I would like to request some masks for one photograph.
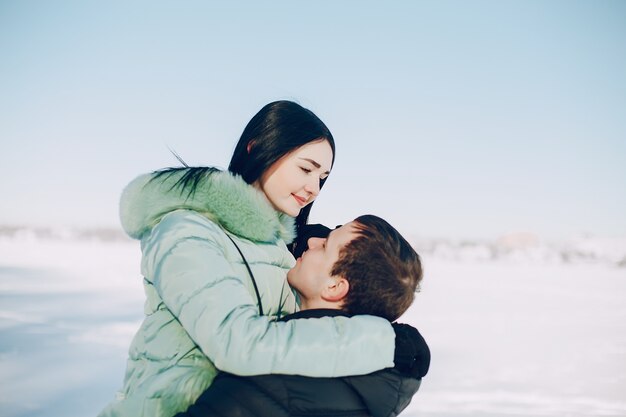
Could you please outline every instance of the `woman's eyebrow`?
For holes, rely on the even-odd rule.
[[[319,169],[322,166],[317,162],[309,158],[304,158],[300,157],[299,159],[304,160],[310,163],[315,166],[315,167]],[[329,174],[329,171],[327,171],[323,174]]]

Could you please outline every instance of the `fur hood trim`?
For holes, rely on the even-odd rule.
[[[247,183],[240,177],[224,171],[217,171],[207,175],[198,185],[194,194],[189,194],[188,190],[176,186],[177,182],[188,170],[179,170],[152,180],[157,173],[141,175],[130,183],[123,191],[120,202],[120,216],[123,229],[132,238],[139,239],[153,228],[166,214],[179,209],[192,210],[214,221],[233,234],[252,241],[272,243],[281,238],[288,244],[295,238],[295,219],[274,209],[263,194]]]

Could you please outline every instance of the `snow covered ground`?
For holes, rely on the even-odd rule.
[[[403,320],[419,327],[432,349],[432,369],[403,416],[626,416],[626,268],[623,261],[622,241],[585,240],[557,250],[535,245],[531,239],[519,239],[497,245],[439,244],[426,245],[422,251],[426,272],[421,292]],[[48,235],[12,232],[0,234],[0,415],[4,417],[49,416],[82,417],[95,415],[111,398],[123,379],[127,346],[142,318],[143,296],[139,271],[139,243],[107,236]]]

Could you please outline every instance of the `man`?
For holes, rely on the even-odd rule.
[[[394,321],[410,306],[423,275],[419,256],[399,233],[385,221],[375,216],[367,215],[334,230],[319,227],[312,229],[314,236],[307,239],[308,247],[288,274],[288,281],[300,297],[301,311],[283,318],[284,321],[299,319],[372,314]],[[261,416],[359,416],[394,417],[407,406],[420,385],[422,377],[427,373],[430,362],[430,351],[418,331],[413,330],[412,346],[407,347],[408,360],[404,362],[402,371],[390,368],[367,375],[338,378],[313,378],[291,375],[268,375],[244,377],[221,373],[186,413],[179,413],[178,417],[236,416],[244,417]],[[402,325],[394,325],[396,332],[406,330]],[[314,334],[310,349],[315,349]]]

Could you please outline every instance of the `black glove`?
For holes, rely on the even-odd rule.
[[[292,252],[295,258],[301,257],[304,251],[308,249],[308,239],[314,237],[326,238],[330,233],[331,229],[321,224],[307,224],[300,227],[298,231],[298,235],[294,243]]]
[[[391,323],[396,335],[394,359],[395,369],[408,376],[419,379],[426,375],[428,371],[430,363],[430,351],[424,339],[417,329],[407,324],[397,323]]]

